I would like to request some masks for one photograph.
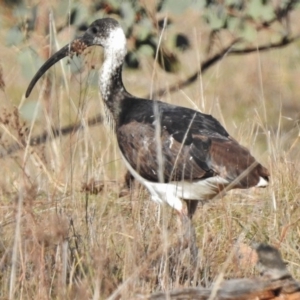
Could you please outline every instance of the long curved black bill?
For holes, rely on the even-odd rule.
[[[91,45],[85,37],[84,35],[83,37],[76,39],[72,42],[68,44],[61,49],[50,57],[40,68],[31,81],[27,89],[25,94],[26,98],[29,96],[32,90],[37,82],[44,73],[52,66],[57,62],[63,58],[71,54],[71,55],[75,54],[79,55],[83,52],[85,48]]]
[[[57,62],[70,54],[70,48],[72,44],[71,42],[70,44],[69,44],[65,46],[53,55],[42,65],[33,78],[30,83],[26,91],[26,95],[25,93],[26,98],[29,96],[32,90],[37,82],[44,73],[52,66]]]

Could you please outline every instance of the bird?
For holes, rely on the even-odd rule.
[[[153,201],[160,204],[167,203],[177,211],[182,220],[190,224],[199,202],[206,202],[226,191],[235,188],[244,189],[252,187],[267,187],[269,180],[269,171],[257,161],[244,146],[240,145],[213,116],[188,108],[167,103],[157,100],[145,99],[134,96],[126,90],[122,78],[122,68],[127,51],[126,44],[126,37],[119,22],[111,17],[94,20],[83,35],[77,38],[54,54],[41,66],[29,84],[25,95],[28,97],[36,83],[49,68],[64,57],[83,53],[85,49],[94,45],[104,47],[104,61],[99,73],[99,87],[106,114],[110,121],[112,130],[116,136],[121,156],[128,170],[134,178],[147,188]]]

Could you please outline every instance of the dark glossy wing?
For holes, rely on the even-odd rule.
[[[174,138],[180,142],[184,141],[186,145],[192,142],[191,134],[200,134],[208,136],[213,136],[228,137],[229,135],[222,125],[214,118],[211,115],[203,114],[192,109],[173,105],[159,101],[154,101],[136,98],[125,98],[122,103],[122,115],[120,115],[120,123],[119,125],[128,123],[132,121],[136,121],[142,123],[155,124],[157,115],[155,113],[155,105],[157,105],[157,109],[161,126],[167,128],[168,132],[173,135]]]
[[[211,145],[209,153],[209,158],[208,165],[213,169],[215,173],[224,178],[230,182],[236,181],[234,187],[237,188],[248,188],[257,185],[261,177],[267,181],[268,181],[269,174],[268,170],[258,163],[255,159],[246,148],[237,143],[234,139],[230,137],[226,139],[221,139],[217,137],[211,137]],[[196,136],[194,141],[198,140]],[[194,143],[197,145],[197,142]]]
[[[133,121],[122,125],[117,130],[117,137],[120,149],[128,162],[142,177],[150,181],[157,182],[159,181],[159,177],[158,173],[159,167],[157,149],[157,140],[155,136],[155,128],[152,124]],[[161,152],[163,156],[163,177],[165,182],[183,180],[193,180],[213,176],[213,172],[209,168],[204,159],[199,158],[196,162],[190,152],[193,147],[193,144],[187,145],[180,143],[172,137],[166,129],[162,129],[160,141],[162,148]],[[207,144],[203,143],[203,148],[209,149],[209,140]]]
[[[219,122],[211,116],[200,113],[188,108],[180,107],[157,101],[130,98],[123,101],[123,108],[124,114],[120,116],[119,126],[117,132],[120,149],[125,157],[134,169],[145,179],[156,182],[158,181],[158,170],[157,147],[155,135],[155,128],[157,120],[153,105],[157,105],[161,134],[160,140],[164,164],[163,173],[165,182],[176,180],[195,180],[219,175],[230,182],[241,176],[235,187],[246,188],[257,184],[260,176],[264,178],[268,176],[267,170],[255,161],[247,149],[241,146],[233,139],[229,135]]]

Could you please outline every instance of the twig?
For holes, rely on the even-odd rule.
[[[216,63],[222,59],[227,55],[243,55],[248,54],[254,52],[258,52],[267,51],[272,49],[281,48],[286,46],[294,42],[300,38],[298,34],[297,36],[289,38],[284,36],[279,42],[260,46],[258,47],[254,47],[242,49],[232,49],[233,46],[238,43],[242,39],[235,39],[230,45],[202,63],[199,70],[198,70],[192,75],[186,79],[182,81],[177,82],[167,89],[164,88],[160,89],[153,93],[153,97],[159,98],[167,92],[171,93],[183,88],[195,82],[200,74],[205,72],[209,68]]]
[[[79,131],[77,130],[82,130],[84,127],[81,122],[77,122],[79,123],[69,125],[62,128],[52,128],[51,133],[47,130],[46,130],[40,134],[31,138],[29,142],[30,147],[31,146],[37,146],[52,140],[60,136],[62,136],[70,134]],[[0,158],[2,158],[12,154],[19,150],[24,148],[27,144],[19,143],[15,143],[10,146],[0,151]],[[91,127],[99,124],[103,122],[103,116],[99,114],[94,117],[89,119],[87,123],[88,126]]]

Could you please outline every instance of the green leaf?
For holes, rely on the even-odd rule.
[[[133,33],[132,33],[135,38],[140,41],[144,41],[150,36],[153,31],[153,25],[151,21],[147,18],[142,18],[133,28]]]
[[[257,32],[255,28],[251,25],[249,24],[245,24],[242,32],[242,36],[248,41],[250,42],[254,41],[257,37]]]
[[[16,6],[13,10],[13,16],[17,19],[23,20],[27,18],[30,11],[27,7],[22,4],[23,5],[20,5]]]
[[[134,35],[137,40],[141,41],[145,41],[149,36],[152,30],[149,30],[149,28],[142,26],[136,25],[134,29]]]
[[[266,4],[261,0],[251,0],[253,1],[249,1],[248,6],[247,12],[249,16],[256,20],[262,20],[267,21],[275,17],[274,8],[273,8],[271,3],[267,1]]]
[[[73,21],[73,24],[78,25],[85,22],[89,16],[89,13],[88,9],[84,4],[84,0],[83,2],[79,2],[75,3],[71,6],[71,10],[76,10],[76,12],[75,17]]]
[[[244,0],[225,0],[225,5],[228,6],[243,7]]]
[[[105,2],[109,3],[113,8],[118,9],[120,7],[121,1],[119,0],[106,0]]]
[[[32,50],[30,48],[26,48],[18,54],[18,61],[21,67],[21,71],[23,76],[27,79],[29,80],[35,75],[36,71],[43,63],[42,59]]]
[[[227,17],[227,15],[221,12],[218,12],[212,9],[209,9],[207,14],[205,16],[206,19],[212,29],[215,30],[223,28],[225,24]]]
[[[227,21],[227,27],[229,31],[233,32],[237,31],[240,27],[241,19],[240,19],[233,17],[229,17]]]
[[[57,3],[57,7],[55,11],[55,16],[58,17],[62,17],[67,16],[72,8],[72,5],[70,5],[69,1],[58,1]]]
[[[55,14],[56,14],[61,17],[65,17],[67,21],[70,13],[72,13],[74,18],[72,24],[78,25],[85,22],[89,17],[90,16],[89,9],[86,5],[84,1],[74,3],[73,1],[71,5],[70,6],[68,1],[60,1],[59,0],[57,9],[55,10]]]
[[[132,5],[129,1],[122,1],[122,3],[120,7],[120,9],[122,16],[122,26],[126,31],[134,24],[135,20],[135,11]]]
[[[150,32],[153,30],[153,24],[149,18],[142,18],[137,25],[144,27],[146,29]]]
[[[30,122],[36,117],[38,120],[41,116],[42,112],[42,108],[39,102],[37,101],[27,101],[20,109],[20,115],[26,120]]]
[[[176,14],[180,14],[187,9],[200,10],[204,8],[206,4],[206,1],[204,0],[176,0],[178,1],[170,0],[165,0],[162,5],[162,6],[161,10],[164,11],[170,12]]]
[[[19,28],[15,26],[16,27],[11,28],[8,32],[6,38],[6,44],[7,46],[18,45],[23,41],[24,37],[23,33],[21,32]]]
[[[141,54],[145,56],[154,56],[155,53],[154,52],[153,46],[152,48],[150,45],[145,45],[147,44],[140,46],[137,52],[140,54]]]

